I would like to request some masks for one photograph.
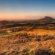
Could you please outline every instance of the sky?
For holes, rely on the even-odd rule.
[[[26,20],[33,19],[37,19],[41,18],[45,16],[50,16],[55,18],[55,0],[0,0],[0,20]]]

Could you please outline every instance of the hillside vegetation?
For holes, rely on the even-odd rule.
[[[55,19],[54,19],[50,17],[46,17],[44,18],[39,20],[33,21],[33,19],[30,23],[30,21],[18,21],[20,22],[16,21],[0,21],[0,25],[1,23],[0,28],[0,55],[55,55]]]

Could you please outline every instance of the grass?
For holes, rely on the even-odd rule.
[[[40,50],[39,49],[45,48],[44,49],[44,50],[49,49],[51,49],[46,51],[50,54],[52,54],[53,52],[53,55],[55,54],[55,30],[51,30],[41,29],[34,29],[30,30],[24,30],[12,32],[8,33],[9,34],[0,35],[1,36],[0,39],[0,52],[1,50],[0,55],[38,55],[37,52],[39,53]],[[5,33],[4,31],[3,33]],[[8,30],[9,30],[9,29],[8,28]],[[50,50],[50,53],[49,52]],[[42,50],[41,50],[41,51],[42,51]]]

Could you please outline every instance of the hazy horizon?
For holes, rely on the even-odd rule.
[[[54,17],[55,19],[55,0],[0,0],[0,20],[27,20],[32,19],[30,20],[34,19],[38,19],[43,17],[46,16]]]

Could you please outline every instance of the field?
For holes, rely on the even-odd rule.
[[[38,55],[38,54],[41,55],[43,50],[44,54],[46,51],[46,55],[51,54],[52,55],[54,55],[55,53],[55,30],[41,29],[31,29],[31,27],[22,27],[24,28],[20,27],[24,30],[19,30],[18,31],[19,27],[14,27],[16,28],[7,28],[0,30],[2,31],[0,35],[0,55]],[[25,30],[25,28],[26,28],[26,29]],[[12,29],[13,29],[13,30],[12,31]],[[39,53],[40,53],[41,54],[39,54]],[[47,53],[48,53],[49,54],[47,54]]]
[[[0,55],[55,55],[55,19],[54,19],[50,17],[46,17],[43,19],[37,20],[23,21],[0,21]]]

